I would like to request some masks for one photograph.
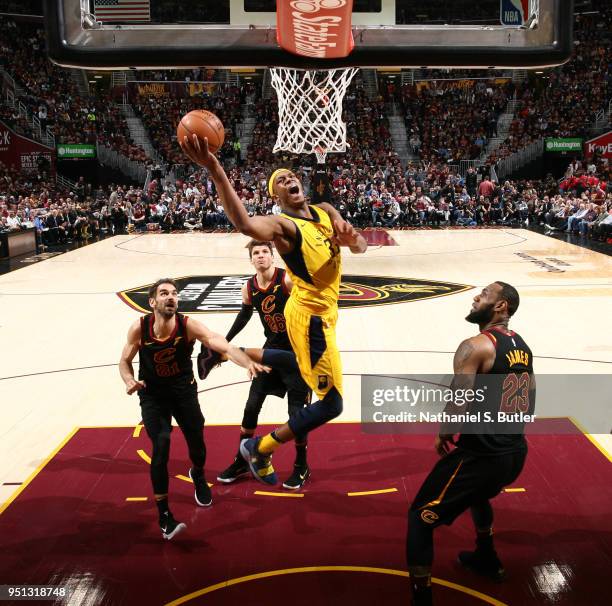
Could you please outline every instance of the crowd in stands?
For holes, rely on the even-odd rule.
[[[49,172],[44,170],[39,169],[30,175],[25,174],[14,167],[9,167],[0,161],[0,196],[2,196],[7,200],[14,200],[30,197],[36,200],[42,199],[41,206],[51,198],[55,192],[59,192],[55,180],[51,178]]]
[[[403,110],[411,149],[421,160],[456,162],[463,159],[485,159],[490,165],[543,137],[586,137],[597,113],[607,108],[611,98],[609,87],[612,38],[612,5],[605,0],[591,0],[590,10],[576,15],[574,27],[574,52],[570,61],[563,66],[538,73],[531,72],[524,82],[504,82],[489,70],[454,70],[426,69],[418,70],[418,80],[412,85],[395,86],[391,83],[382,93],[388,101],[395,100]],[[497,119],[510,100],[516,100],[516,112],[507,135],[497,149],[488,152],[487,144],[491,137],[497,136]],[[440,12],[432,5],[421,10],[419,17],[426,20],[427,14]],[[407,1],[403,11],[409,14],[411,3]]]
[[[0,18],[0,59],[9,76],[24,90],[24,94],[17,97],[41,123],[43,131],[48,127],[58,143],[100,143],[108,146],[133,160],[146,162],[147,156],[144,150],[132,141],[126,121],[119,106],[114,104],[109,94],[82,95],[68,71],[53,65],[45,55],[44,29],[34,24],[17,23],[7,18]],[[21,133],[32,137],[32,130],[24,116],[19,115],[18,109],[2,108],[2,119]]]
[[[532,139],[534,132],[557,135],[572,134],[587,120],[593,107],[607,100],[606,80],[580,76],[593,64],[597,70],[607,70],[608,57],[601,53],[599,30],[587,16],[579,29],[593,34],[568,65],[552,72],[542,89],[484,80],[459,85],[446,80],[410,87],[389,87],[376,99],[369,99],[358,75],[345,96],[344,111],[349,146],[345,154],[330,154],[325,165],[331,185],[331,200],[345,218],[358,227],[408,228],[434,226],[512,226],[541,225],[551,232],[568,230],[589,238],[607,241],[610,237],[612,198],[609,164],[596,159],[587,164],[574,163],[560,184],[553,179],[496,181],[495,172],[471,169],[462,177],[454,166],[459,160],[479,157],[496,133],[498,116],[516,90],[521,109],[499,154],[507,153]],[[278,124],[277,99],[264,99],[259,85],[246,80],[239,87],[217,83],[194,94],[134,95],[129,99],[148,130],[153,144],[168,166],[183,165],[182,177],[170,179],[156,173],[143,188],[119,186],[94,191],[82,178],[71,190],[59,190],[43,165],[34,176],[21,175],[13,168],[0,165],[0,230],[35,226],[44,245],[62,244],[125,231],[231,230],[214,186],[205,172],[189,165],[176,142],[175,128],[181,116],[193,109],[209,109],[219,116],[226,128],[226,143],[218,153],[240,198],[251,216],[281,212],[267,191],[267,178],[277,166],[291,167],[308,186],[316,166],[314,160],[272,153]],[[26,92],[22,99],[61,142],[101,141],[135,159],[146,160],[144,152],[130,143],[123,115],[105,93],[86,99],[68,76],[44,57],[42,30],[0,20],[0,53],[13,76]],[[404,109],[409,142],[419,158],[404,167],[393,147],[385,103],[397,99]],[[203,69],[139,72],[144,80],[197,82],[217,76]],[[244,114],[257,117],[250,147],[241,155],[239,140]],[[0,118],[25,135],[30,125],[15,109],[3,105]]]
[[[32,135],[31,126],[25,116],[21,115],[17,108],[12,108],[7,104],[2,104],[0,107],[0,119],[11,127],[17,133],[30,138]]]
[[[223,123],[225,130],[225,143],[219,152],[219,157],[223,159],[236,155],[235,147],[239,137],[239,126],[242,121],[242,104],[255,101],[258,89],[247,81],[240,87],[217,83],[211,83],[211,87],[191,96],[178,96],[168,91],[168,96],[158,96],[135,94],[131,97],[130,101],[136,113],[146,125],[151,141],[165,162],[170,165],[185,163],[185,156],[178,145],[176,138],[176,126],[184,115],[195,109],[207,110],[216,114]]]
[[[502,226],[519,227],[543,224],[547,226],[547,230],[564,229],[606,241],[610,230],[604,226],[601,231],[588,229],[586,224],[593,220],[591,228],[600,224],[609,225],[612,218],[604,219],[603,214],[612,214],[612,194],[609,169],[603,162],[600,169],[588,174],[580,163],[575,163],[575,173],[559,184],[550,176],[545,180],[507,180],[501,184],[491,179],[489,174],[479,175],[473,168],[463,177],[451,171],[445,163],[410,165],[404,170],[382,170],[364,175],[349,168],[339,168],[332,173],[334,203],[344,217],[361,228],[370,226],[394,228],[434,226]],[[597,220],[590,213],[582,224],[564,222],[565,214],[577,212],[582,204],[597,214]],[[563,213],[556,215],[562,207]]]
[[[213,68],[197,67],[189,70],[182,69],[162,70],[134,70],[134,76],[137,81],[183,82],[216,81],[218,70]]]
[[[399,99],[405,119],[406,130],[411,150],[424,161],[457,163],[461,160],[477,159],[481,156],[490,138],[497,135],[497,122],[514,90],[513,83],[497,84],[493,81],[481,80],[450,81],[445,80],[430,80],[402,86],[396,90],[391,87],[386,90],[388,97]]]
[[[483,157],[490,139],[497,135],[497,120],[510,99],[517,98],[518,110],[505,142],[487,159],[491,164],[542,136],[582,136],[597,111],[605,107],[610,98],[607,82],[612,11],[603,0],[590,0],[598,14],[581,14],[576,17],[576,52],[568,64],[522,83],[496,81],[489,70],[473,70],[464,74],[486,79],[449,80],[450,73],[444,70],[419,70],[425,80],[397,87],[391,84],[381,92],[383,100],[397,99],[404,112],[410,148],[425,163],[442,161],[450,163]],[[0,19],[0,43],[2,59],[15,79],[26,91],[23,101],[45,126],[49,125],[59,142],[70,143],[100,141],[134,160],[148,161],[145,151],[132,143],[124,116],[108,95],[82,97],[67,72],[51,64],[44,55],[44,32],[35,26]],[[240,157],[235,151],[240,121],[240,104],[244,103],[245,91],[219,84],[219,93],[205,93],[189,98],[143,96],[132,99],[164,161],[173,164],[185,161],[174,139],[174,126],[182,114],[195,107],[208,108],[220,114],[229,135],[222,155]],[[252,91],[259,121],[254,134],[254,150],[247,160],[270,161],[261,157],[273,142],[276,123],[276,103],[261,99],[254,86]],[[215,81],[218,70],[195,68],[190,70],[142,70],[136,73],[138,79],[187,82]],[[410,12],[414,7],[411,2],[404,2],[401,10]],[[421,16],[440,11],[432,4]],[[19,122],[4,109],[3,118]],[[385,109],[381,99],[380,115],[384,119]],[[20,130],[28,127],[21,119]],[[454,79],[462,75],[452,71]]]
[[[511,125],[508,137],[489,159],[493,162],[514,152],[542,137],[577,137],[588,138],[588,130],[594,122],[596,113],[608,106],[610,99],[608,84],[610,72],[610,46],[612,42],[612,9],[610,5],[602,3],[598,14],[577,15],[575,22],[575,50],[571,60],[563,66],[547,71],[539,77],[533,75],[525,82],[517,86],[516,98],[519,103],[516,116]]]
[[[485,174],[481,180],[472,168],[464,178],[449,171],[447,165],[409,165],[406,170],[389,167],[372,172],[338,164],[327,166],[333,191],[332,201],[343,217],[359,228],[380,227],[395,229],[435,226],[460,227],[496,226],[518,227],[543,225],[548,232],[561,231],[574,232],[582,237],[612,243],[612,191],[608,165],[602,165],[602,171],[589,172],[579,163],[575,163],[571,173],[560,183],[550,176],[542,181],[510,180],[498,185]],[[71,192],[52,191],[46,181],[25,180],[0,165],[0,230],[36,227],[42,244],[51,245],[87,240],[93,236],[149,231],[204,230],[211,231],[231,229],[212,181],[203,170],[177,182],[151,180],[146,189],[120,186],[93,191],[82,179]],[[281,210],[266,191],[270,167],[260,166],[228,168],[229,178],[250,215],[278,214]],[[309,171],[301,169],[297,175],[309,184]]]

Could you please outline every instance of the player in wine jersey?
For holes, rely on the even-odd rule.
[[[292,351],[286,329],[284,311],[292,286],[291,278],[284,269],[275,267],[272,243],[251,240],[247,246],[250,259],[257,272],[242,287],[242,307],[226,337],[229,342],[245,327],[256,309],[263,327],[266,338],[263,348]],[[269,394],[282,398],[287,394],[289,418],[310,402],[311,391],[305,383],[298,370],[289,370],[273,370],[269,373],[260,375],[252,381],[241,424],[239,443],[254,436],[263,403]],[[295,437],[296,456],[292,474],[283,484],[286,489],[296,490],[301,488],[311,474],[307,462],[307,435]],[[231,483],[244,474],[249,474],[249,468],[238,450],[234,460],[230,466],[219,474],[217,478],[220,482]],[[198,358],[201,379],[209,368],[202,369],[201,359],[208,368],[220,361],[220,355],[205,350]]]
[[[241,452],[256,479],[271,486],[277,483],[277,477],[271,463],[271,456],[278,447],[300,435],[304,435],[335,418],[342,412],[342,373],[340,357],[335,338],[341,269],[340,245],[347,245],[353,253],[364,253],[368,244],[331,204],[310,205],[305,198],[301,182],[290,169],[277,169],[269,179],[268,190],[281,207],[281,215],[249,216],[216,157],[208,152],[207,140],[201,142],[195,135],[191,141],[186,137],[180,143],[186,154],[195,162],[207,168],[215,184],[228,218],[238,231],[260,241],[272,241],[285,263],[294,286],[285,308],[287,331],[294,354],[278,350],[263,350],[262,362],[273,368],[297,366],[304,380],[320,399],[296,413],[287,423],[266,436],[244,440],[241,445]]]
[[[510,423],[490,422],[467,426],[443,424],[435,446],[441,458],[425,480],[411,506],[408,517],[407,558],[414,606],[428,606],[432,604],[431,571],[433,560],[433,530],[441,524],[449,525],[463,512],[470,509],[476,531],[476,550],[471,552],[466,551],[459,553],[459,562],[472,571],[496,580],[503,579],[504,570],[493,545],[493,512],[490,501],[506,486],[515,481],[523,468],[527,452],[523,421],[519,420]],[[469,406],[469,413],[480,413],[482,418],[498,419],[498,412],[514,417],[533,413],[535,404],[535,383],[532,352],[521,336],[508,328],[508,322],[519,307],[519,295],[515,288],[503,282],[494,282],[486,287],[476,297],[466,321],[480,325],[480,334],[462,342],[454,355],[454,377],[452,386],[454,390],[473,390],[487,395],[482,401],[475,399]],[[465,407],[450,403],[444,411],[450,414],[465,413]]]
[[[247,369],[251,378],[268,369],[253,361],[242,351],[230,345],[225,338],[211,331],[202,324],[177,312],[178,296],[175,282],[170,279],[160,279],[149,288],[149,303],[153,311],[133,323],[128,331],[127,342],[122,351],[119,368],[128,395],[138,392],[143,423],[152,444],[150,472],[163,538],[170,540],[187,526],[175,520],[168,506],[168,491],[169,479],[167,466],[169,455],[172,416],[176,420],[186,440],[192,465],[188,473],[194,484],[196,503],[201,506],[211,506],[212,496],[204,475],[206,452],[203,436],[204,419],[199,404],[191,357],[195,339],[214,350],[227,355],[233,362]],[[139,356],[139,380],[135,380],[132,362],[137,352]]]

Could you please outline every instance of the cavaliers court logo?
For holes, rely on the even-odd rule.
[[[339,308],[350,308],[401,303],[416,301],[460,293],[474,288],[473,286],[439,281],[392,277],[344,275],[340,287]],[[188,276],[175,279],[179,293],[179,311],[183,313],[205,313],[236,312],[240,310],[242,300],[241,289],[251,275],[232,275],[228,276]],[[117,293],[119,297],[131,307],[143,313],[150,312],[147,293],[149,284]]]

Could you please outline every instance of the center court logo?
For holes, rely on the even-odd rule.
[[[460,293],[473,288],[469,285],[419,279],[379,276],[344,275],[341,282],[339,308],[349,308],[404,303]],[[242,301],[241,289],[251,275],[238,275],[220,276],[188,276],[175,279],[179,293],[179,311],[183,313],[207,313],[236,312],[240,310]],[[144,285],[117,293],[120,298],[131,307],[143,313],[150,312],[147,293],[149,285]]]

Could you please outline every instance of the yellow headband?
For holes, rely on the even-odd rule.
[[[289,172],[287,168],[281,168],[275,170],[270,177],[268,183],[268,189],[270,196],[273,196],[274,194],[273,188],[274,180],[278,174],[284,171],[285,171]]]

